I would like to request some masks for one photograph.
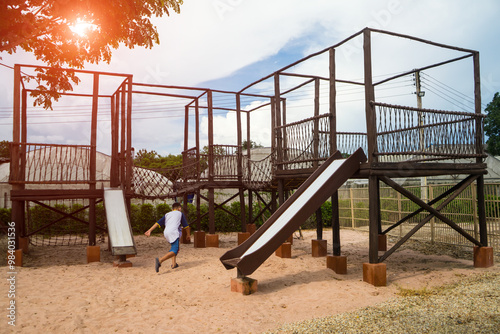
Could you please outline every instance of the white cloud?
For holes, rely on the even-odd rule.
[[[123,48],[115,51],[110,65],[104,64],[89,66],[89,69],[133,74],[135,82],[142,82],[181,85],[194,85],[219,78],[223,78],[248,65],[276,55],[283,47],[296,44],[303,48],[301,52],[304,56],[337,43],[366,26],[407,34],[438,42],[479,50],[481,54],[481,63],[484,103],[489,102],[494,92],[500,90],[500,69],[498,62],[499,45],[496,41],[500,23],[496,18],[500,5],[497,0],[485,0],[478,2],[463,0],[422,1],[398,0],[375,1],[371,0],[348,1],[314,0],[307,2],[295,0],[282,1],[274,0],[189,0],[181,8],[181,14],[176,14],[156,20],[162,43],[150,50],[139,48],[131,50]],[[133,124],[134,147],[145,147],[163,152],[179,153],[183,148],[183,127],[181,120],[157,119],[148,122],[144,120]],[[362,78],[361,48],[358,41],[342,51],[343,61],[339,61],[338,73],[340,77]],[[269,107],[252,113],[252,140],[270,146],[270,114]],[[227,115],[217,115],[215,122],[216,143],[235,141],[235,126],[234,112]],[[7,96],[0,103],[1,110],[11,107],[12,86],[12,70],[0,68],[2,82],[0,96]],[[360,108],[355,104],[349,108],[340,103],[339,123],[351,128],[363,116],[361,111],[353,117],[352,110]],[[324,60],[309,62],[294,69],[298,72],[325,74],[326,69]],[[12,56],[2,55],[4,64],[33,63],[33,56],[18,53]],[[397,50],[393,49],[381,65],[384,69],[390,65],[398,65],[397,70],[404,68],[399,62],[394,61]],[[3,138],[10,139],[11,127],[0,124],[0,130]],[[399,57],[406,57],[410,65],[414,59],[425,60],[422,55],[410,53]],[[289,121],[301,115],[303,109],[296,107],[296,117],[291,107]],[[107,145],[107,137],[103,135],[103,145]],[[278,69],[270,67],[269,74]],[[303,97],[310,104],[310,96]],[[234,87],[235,92],[243,87]],[[304,101],[297,101],[300,106]],[[202,140],[206,144],[206,136]]]

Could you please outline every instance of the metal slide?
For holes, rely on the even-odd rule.
[[[259,229],[240,245],[222,255],[220,259],[223,265],[228,269],[237,268],[239,276],[250,275],[282,244],[333,194],[343,184],[360,169],[360,164],[367,160],[364,151],[360,148],[347,159],[342,159],[339,152],[333,155],[314,172],[297,190]]]
[[[112,252],[112,255],[122,256],[127,255],[137,254],[136,248],[129,217],[126,207],[124,194],[122,188],[104,188],[104,200],[107,222],[110,244]]]

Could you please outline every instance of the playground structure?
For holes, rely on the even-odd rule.
[[[474,253],[474,265],[484,267],[493,265],[492,249],[488,245],[486,226],[483,176],[486,172],[480,93],[479,56],[477,51],[455,47],[390,32],[366,28],[337,44],[303,58],[235,92],[201,88],[134,83],[131,75],[77,70],[70,70],[77,74],[92,76],[92,92],[85,94],[62,94],[92,99],[90,145],[35,144],[27,141],[27,93],[33,91],[24,87],[22,69],[38,67],[27,65],[15,65],[14,90],[13,141],[11,149],[12,220],[16,223],[16,246],[38,231],[27,231],[25,227],[25,204],[30,201],[42,205],[44,201],[75,198],[88,200],[89,222],[79,222],[88,224],[89,246],[96,246],[96,204],[104,199],[104,187],[122,188],[128,207],[132,198],[163,198],[184,197],[185,206],[188,194],[196,194],[197,219],[189,224],[198,229],[194,233],[195,247],[218,246],[214,212],[222,205],[215,203],[215,189],[236,189],[236,194],[225,202],[240,197],[242,232],[257,219],[252,213],[245,215],[245,201],[250,208],[256,196],[266,207],[276,213],[292,192],[298,189],[321,166],[336,153],[345,158],[361,149],[367,157],[346,177],[369,180],[369,262],[363,265],[365,281],[375,285],[385,285],[385,260],[425,224],[435,217],[441,220],[476,246]],[[165,99],[165,104],[181,101],[185,103],[183,165],[175,168],[150,170],[133,166],[132,149],[132,119],[134,98],[140,95],[155,96]],[[396,97],[382,103],[377,94],[393,82],[425,70],[429,71],[472,60],[472,87],[475,104],[468,110],[452,111],[441,108],[423,108],[418,102],[416,107]],[[409,41],[430,49],[445,50],[447,58],[435,63],[396,69],[381,79],[373,58],[375,38]],[[477,206],[480,239],[476,239],[440,211],[474,181],[477,185]],[[421,206],[418,210],[383,231],[381,226],[379,186],[380,180]],[[109,99],[111,120],[111,163],[109,180],[96,180],[97,126],[99,99]],[[423,177],[436,175],[464,175],[463,180],[431,202],[410,193],[395,180],[402,177]],[[333,255],[328,261],[336,272],[344,273],[346,260],[342,255],[339,232],[338,197],[334,186],[310,203],[314,213],[329,196],[332,202]],[[243,151],[243,141],[251,142],[257,129],[252,128],[252,116],[266,114],[271,151],[267,159],[252,161],[251,149]],[[215,144],[214,111],[235,113],[235,137],[232,144]],[[425,210],[429,214],[390,249],[386,251],[386,233]],[[345,78],[349,73],[340,66],[343,47],[356,41],[361,62],[356,68],[361,79]],[[344,108],[338,98],[338,92],[346,87],[360,89],[363,101],[354,107],[358,114]],[[202,199],[208,202],[209,235],[200,230],[200,203]],[[99,81],[109,77],[118,78],[117,89],[106,95],[100,91]],[[342,121],[350,117],[361,121],[362,131],[340,131]],[[65,151],[57,156],[58,161],[42,162],[44,151]],[[394,52],[383,50],[385,59],[390,58],[391,65],[400,60]],[[290,109],[307,99],[309,103],[294,114]],[[36,185],[44,187],[62,184],[69,187],[58,189],[35,189]],[[201,149],[202,133],[205,129],[208,153]],[[472,158],[470,163],[452,163],[443,161]],[[317,239],[322,240],[322,224],[318,224]],[[290,229],[276,231],[282,240]],[[66,217],[77,219],[75,213],[61,213]],[[266,202],[261,195],[269,192],[271,200]],[[201,117],[206,118],[206,128],[202,130]],[[299,102],[294,95],[298,92],[304,92]],[[202,195],[201,190],[207,191],[207,196]]]

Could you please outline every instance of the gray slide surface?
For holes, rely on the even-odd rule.
[[[136,254],[136,247],[126,206],[124,194],[122,188],[104,188],[104,200],[107,222],[108,230],[112,253],[112,255],[129,255]]]
[[[248,239],[240,245],[224,254],[220,259],[223,265],[228,269],[237,268],[239,275],[248,275],[252,273],[283,243],[288,239],[290,235],[302,225],[306,219],[310,216],[345,182],[358,171],[361,164],[367,160],[363,150],[359,149],[347,159],[342,159],[338,152],[321,165],[273,215]]]

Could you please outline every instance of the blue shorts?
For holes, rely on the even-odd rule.
[[[179,251],[179,238],[178,238],[172,243],[171,244],[170,252],[175,252],[173,253],[177,255]]]

